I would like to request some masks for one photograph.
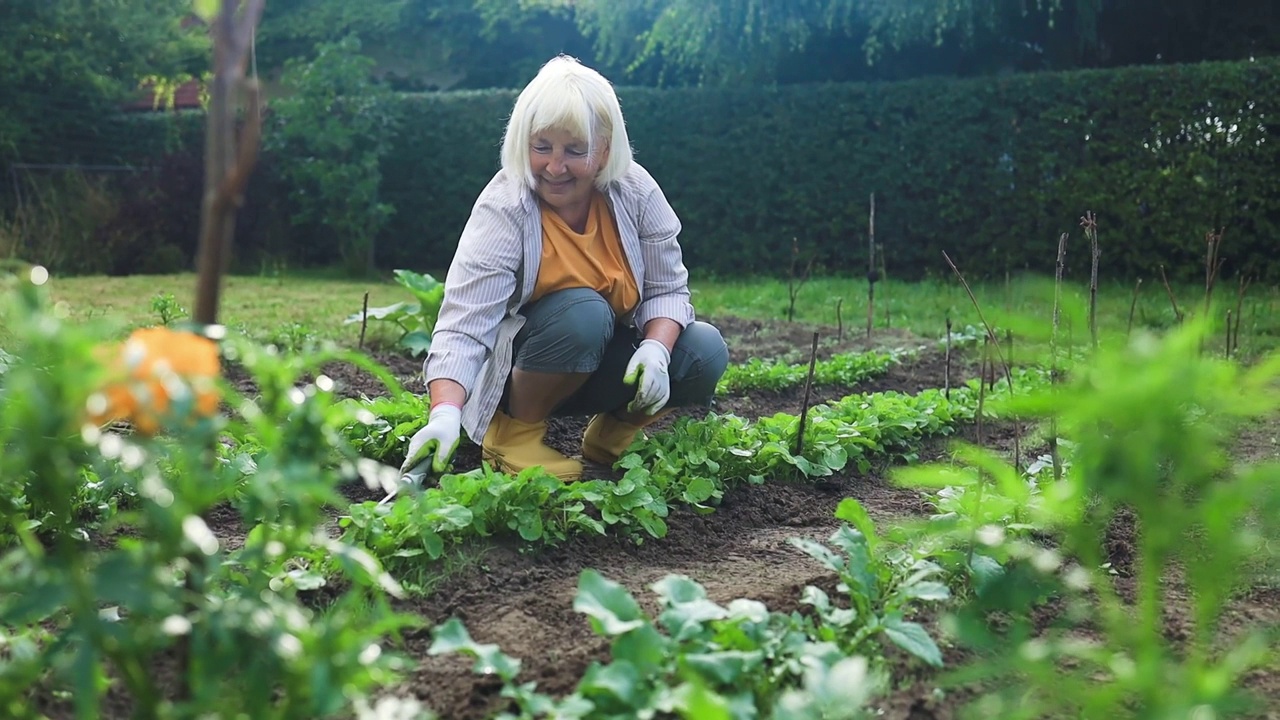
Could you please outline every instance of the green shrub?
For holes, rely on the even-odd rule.
[[[779,274],[787,269],[793,236],[823,272],[864,273],[869,196],[876,194],[876,239],[884,245],[889,274],[908,279],[946,271],[940,255],[944,249],[971,275],[1003,276],[1006,271],[1052,271],[1058,235],[1078,231],[1079,217],[1091,210],[1099,216],[1104,276],[1152,275],[1162,263],[1174,279],[1201,275],[1205,232],[1226,228],[1224,277],[1244,268],[1273,280],[1280,276],[1280,260],[1270,250],[1280,230],[1280,201],[1270,187],[1280,153],[1268,120],[1280,114],[1280,59],[1258,61],[1031,74],[964,80],[937,78],[887,84],[820,84],[757,88],[619,89],[637,159],[655,175],[682,220],[686,262],[698,274]],[[390,95],[386,114],[398,118],[397,130],[381,125],[390,149],[380,164],[379,201],[400,208],[379,234],[378,264],[437,272],[447,267],[476,197],[498,167],[498,147],[516,90]],[[159,121],[134,119],[152,138],[137,145],[161,145],[181,134]],[[1068,248],[1070,272],[1087,272],[1088,254],[1076,240]],[[299,259],[312,238],[296,228],[287,250]],[[282,150],[264,157],[262,172],[291,162]],[[237,246],[251,253],[265,237]],[[382,214],[373,210],[363,217],[376,226]]]

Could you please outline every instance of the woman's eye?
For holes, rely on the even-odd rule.
[[[532,148],[535,153],[541,154],[545,154],[550,152],[550,148],[546,146],[538,146],[536,145]]]

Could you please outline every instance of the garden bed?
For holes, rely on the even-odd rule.
[[[651,615],[658,606],[649,585],[672,574],[685,575],[705,587],[711,601],[723,604],[741,598],[760,601],[776,612],[812,612],[800,599],[807,585],[836,594],[834,574],[789,542],[793,537],[823,542],[842,524],[835,512],[843,499],[857,498],[877,527],[885,530],[904,520],[920,520],[935,511],[920,491],[895,486],[889,479],[891,459],[874,457],[868,470],[852,462],[829,476],[797,480],[769,476],[761,483],[730,486],[708,514],[687,505],[672,504],[664,537],[636,540],[617,533],[572,535],[560,543],[527,543],[510,534],[450,546],[426,592],[395,601],[396,609],[422,617],[424,627],[406,632],[401,650],[415,665],[400,684],[385,689],[386,694],[418,698],[445,718],[488,718],[510,707],[501,678],[474,673],[472,660],[457,654],[434,655],[434,628],[453,618],[463,622],[477,643],[493,643],[523,663],[517,682],[536,682],[538,691],[557,697],[572,693],[592,664],[609,660],[610,644],[573,605],[583,572],[590,569],[625,586]],[[942,672],[890,647],[886,654],[893,676],[890,691],[870,703],[880,717],[922,720],[957,717],[974,696],[973,688],[938,689],[942,676],[974,656],[950,643],[929,609],[917,616],[942,648]],[[913,394],[974,378],[978,367],[971,353],[957,352],[949,366],[937,342],[895,333],[887,346],[914,350],[882,374],[852,384],[822,383],[811,388],[810,406],[858,394],[891,391]],[[739,363],[750,357],[773,357],[793,363],[808,360],[791,352],[813,329],[781,323],[757,323],[724,319],[719,323]],[[1280,577],[1273,583],[1240,591],[1223,615],[1221,631],[1228,640],[1248,628],[1280,622]],[[710,410],[752,419],[801,412],[805,388],[794,385],[779,389],[723,393]],[[1105,535],[1105,556],[1122,599],[1134,602],[1137,530],[1131,514],[1121,513]],[[982,428],[981,443],[1011,457],[1016,447],[1024,461],[1045,451],[1023,426],[1003,421]],[[387,388],[368,372],[343,362],[323,367],[342,398],[381,397]],[[1169,611],[1164,618],[1165,635],[1176,644],[1194,635],[1193,615],[1185,585],[1176,576],[1168,580]],[[244,527],[237,511],[224,504],[204,517],[227,551],[244,545]],[[1242,438],[1235,456],[1254,461],[1276,457],[1274,427],[1252,427]],[[409,391],[421,394],[420,361],[392,353],[373,354]],[[562,418],[551,422],[547,444],[575,455],[586,418]],[[944,459],[951,439],[977,440],[978,427],[961,425],[954,436],[926,439],[917,450],[921,460]],[[1266,698],[1280,696],[1280,669],[1271,665],[1245,675],[1245,684]],[[819,360],[869,349],[859,337],[840,343],[820,342]],[[479,448],[466,442],[455,457],[455,471],[464,472],[480,464]],[[130,705],[113,689],[103,706],[103,718],[128,717]],[[345,497],[355,503],[381,499],[383,492],[354,484],[343,487]],[[1039,630],[1058,623],[1061,609],[1051,603],[1035,613]],[[233,365],[227,375],[248,396],[256,391],[248,375]],[[178,675],[168,654],[154,670],[157,678]],[[55,701],[41,708],[53,717],[71,717],[70,708]],[[598,478],[618,480],[621,471],[592,467]],[[332,588],[323,588],[311,598],[321,605]],[[658,433],[675,423],[673,416],[652,428]]]

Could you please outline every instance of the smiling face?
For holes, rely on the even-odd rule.
[[[586,141],[565,130],[547,129],[534,135],[530,143],[530,163],[535,182],[535,192],[541,200],[572,223],[572,216],[585,213],[591,199],[596,177],[608,158],[608,147],[598,142],[595,154],[589,153]]]

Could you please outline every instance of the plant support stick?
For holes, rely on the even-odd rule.
[[[811,356],[808,374],[806,380],[798,426],[794,455],[799,456],[803,454],[805,429],[810,399],[810,394],[816,363],[816,355],[818,344],[819,334],[815,331],[812,338]]]

